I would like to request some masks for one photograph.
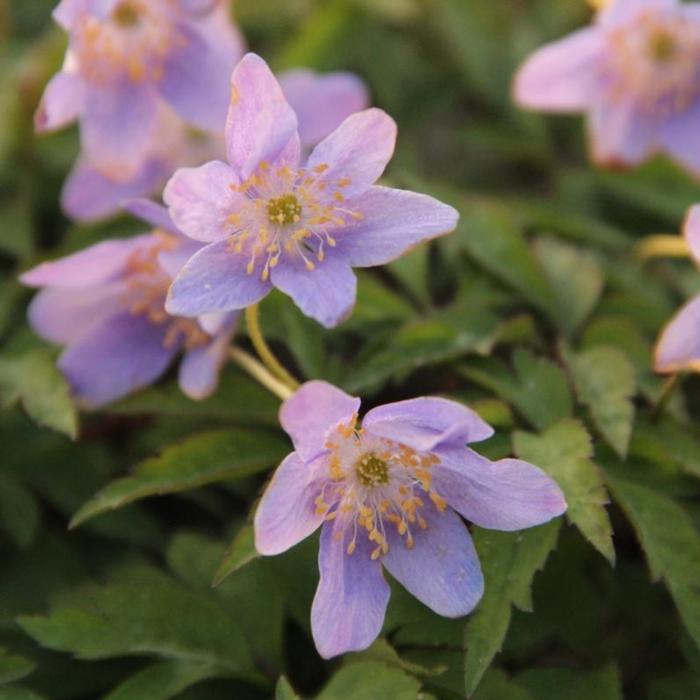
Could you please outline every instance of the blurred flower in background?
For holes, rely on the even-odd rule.
[[[587,113],[592,157],[598,164],[610,166],[635,166],[658,152],[665,153],[696,175],[700,175],[700,4],[684,4],[675,0],[617,0],[603,4],[592,25],[536,51],[519,70],[514,83],[515,101],[528,109],[558,112],[583,112]]]
[[[95,408],[119,399],[159,379],[179,352],[185,353],[179,368],[179,381],[182,391],[195,400],[205,398],[215,390],[220,369],[227,358],[237,314],[218,314],[195,319],[178,318],[166,313],[164,306],[167,290],[176,272],[198,245],[180,234],[163,208],[146,201],[136,201],[130,205],[131,211],[156,227],[153,232],[126,239],[105,240],[84,250],[55,261],[44,263],[22,275],[22,283],[41,289],[30,305],[28,313],[31,326],[44,339],[67,346],[58,361],[58,366],[70,383],[77,400],[86,408]]]
[[[368,647],[380,633],[390,592],[382,573],[383,566],[419,600],[441,616],[456,617],[468,614],[482,597],[484,584],[478,558],[468,531],[459,515],[484,528],[511,531],[542,524],[566,511],[565,498],[555,482],[532,464],[516,459],[488,460],[464,445],[492,437],[494,430],[474,412],[458,403],[441,398],[425,397],[381,406],[370,410],[358,425],[359,400],[324,382],[313,381],[302,386],[281,408],[280,421],[296,447],[278,468],[260,503],[255,518],[255,544],[260,554],[275,555],[288,550],[323,524],[319,556],[320,580],[311,611],[312,632],[319,652],[324,658]]]

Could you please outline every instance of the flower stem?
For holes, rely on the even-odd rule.
[[[289,387],[290,389],[295,390],[300,386],[297,380],[285,369],[272,352],[262,334],[259,321],[259,308],[257,303],[246,308],[246,322],[249,336],[254,347],[260,358],[269,371],[279,380]]]
[[[285,400],[293,394],[293,390],[288,386],[277,379],[268,369],[252,356],[236,347],[230,347],[230,356],[232,360],[272,393],[282,400]]]
[[[677,235],[663,234],[649,236],[645,238],[635,247],[635,251],[637,258],[643,261],[658,257],[669,257],[686,258],[690,256],[690,251],[684,238]]]

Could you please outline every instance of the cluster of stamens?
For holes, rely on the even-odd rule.
[[[132,81],[158,80],[162,77],[164,59],[175,46],[182,45],[185,40],[178,31],[174,18],[173,4],[159,0],[121,0],[106,20],[88,14],[80,19],[75,32],[75,47],[84,75],[97,82],[102,82],[125,72]]]
[[[177,246],[179,242],[172,235],[158,231],[156,242],[151,246],[135,251],[128,260],[124,277],[125,287],[123,302],[132,314],[144,316],[153,324],[167,326],[163,343],[166,348],[171,348],[181,343],[188,350],[207,344],[210,338],[195,319],[172,316],[165,311],[165,302],[168,289],[172,281],[159,263],[158,256],[162,251],[171,250]]]
[[[686,110],[700,95],[700,24],[681,17],[668,17],[650,9],[639,14],[633,25],[615,29],[610,32],[611,45],[613,49],[609,76],[613,98],[635,96],[642,108],[659,116],[668,117]]]
[[[394,527],[408,548],[413,548],[415,528],[425,529],[429,525],[422,511],[429,497],[439,512],[443,512],[448,504],[432,486],[432,467],[441,461],[435,454],[421,454],[399,443],[370,436],[361,428],[357,428],[355,416],[350,422],[338,426],[327,442],[329,477],[315,502],[317,514],[328,520],[343,520],[336,537],[343,539],[349,528],[351,535],[345,551],[351,556],[356,549],[358,533],[363,529],[374,546],[370,556],[375,560],[389,551],[387,528]]]
[[[310,170],[294,170],[286,166],[274,167],[263,161],[252,176],[242,183],[230,185],[232,191],[245,195],[247,201],[228,216],[230,231],[229,246],[232,253],[248,255],[247,274],[254,274],[257,270],[265,282],[284,254],[298,256],[310,272],[325,259],[325,247],[335,247],[336,243],[333,232],[363,219],[362,213],[348,208],[342,190],[351,184],[349,179],[327,180],[323,176],[329,169],[327,165],[319,165]]]

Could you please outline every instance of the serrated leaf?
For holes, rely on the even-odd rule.
[[[259,556],[255,548],[254,541],[254,531],[252,525],[244,525],[238,532],[227,550],[223,560],[215,575],[213,582],[213,586],[218,586],[223,580],[236,571],[254,560]]]
[[[420,684],[417,680],[399,668],[376,661],[365,661],[349,664],[342,668],[335,674],[317,697],[316,700],[388,700],[417,700]]]
[[[114,481],[100,491],[77,512],[71,522],[72,528],[97,515],[123,506],[145,497],[179,492],[222,480],[243,478],[277,465],[289,449],[286,443],[279,436],[261,431],[230,429],[212,431],[191,436],[182,443],[166,448],[161,455],[148,459],[137,466],[131,476]]]
[[[466,652],[465,669],[465,687],[468,696],[474,692],[493,659],[502,647],[510,622],[512,605],[528,612],[532,610],[531,585],[536,572],[543,567],[550,553],[556,545],[560,524],[558,519],[544,525],[519,532],[502,532],[475,528],[474,538],[485,577],[485,593],[479,605],[467,624],[465,635]]]
[[[11,653],[4,649],[0,649],[0,685],[11,683],[27,676],[36,668],[36,664],[32,661],[21,656]]]
[[[176,696],[189,687],[203,680],[221,675],[221,668],[208,663],[175,661],[167,661],[149,666],[130,676],[115,689],[105,696],[103,700],[168,700]]]
[[[546,236],[537,240],[535,244],[535,252],[553,292],[553,307],[558,327],[567,335],[573,334],[588,317],[600,298],[603,288],[604,280],[602,271],[594,255],[578,247]]]
[[[605,346],[597,346],[585,350],[579,353],[565,352],[565,357],[571,370],[574,383],[579,400],[588,407],[595,425],[619,456],[624,457],[627,453],[635,412],[632,398],[636,391],[636,375],[634,367],[625,354],[617,348]]]
[[[514,450],[519,457],[538,466],[558,482],[564,493],[568,504],[567,517],[582,533],[601,554],[614,564],[615,554],[612,539],[612,526],[605,506],[609,501],[603,474],[591,460],[593,453],[590,435],[578,421],[571,419],[556,424],[539,436],[517,431],[513,437]]]
[[[700,647],[700,560],[700,535],[687,511],[676,501],[641,481],[637,471],[628,465],[606,464],[607,481],[613,495],[632,523],[646,557],[653,580],[663,579],[670,592],[685,625],[696,644]]]
[[[514,354],[515,379],[502,364],[493,361],[475,362],[461,367],[461,373],[467,378],[492,391],[515,407],[533,426],[541,431],[561,419],[571,416],[573,411],[573,403],[570,389],[563,370],[548,359],[537,357],[527,350],[519,349]]]
[[[54,361],[50,354],[42,350],[34,350],[20,356],[0,358],[0,403],[6,407],[19,402],[31,418],[39,424],[63,433],[72,438],[76,437],[78,424],[77,413],[70,396],[70,391],[67,383],[55,366]]]
[[[145,566],[132,565],[115,574],[110,582],[102,586],[90,585],[75,589],[61,600],[47,615],[22,616],[17,620],[25,632],[43,646],[58,651],[69,652],[81,659],[101,659],[125,655],[155,655],[168,659],[205,663],[218,667],[222,674],[256,678],[243,636],[235,620],[215,601],[192,592],[158,571]]]

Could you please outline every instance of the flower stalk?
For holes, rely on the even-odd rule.
[[[655,258],[661,257],[686,258],[690,257],[690,251],[685,239],[677,235],[666,234],[650,235],[640,242],[636,247],[635,252],[638,259],[645,261]]]
[[[293,393],[293,389],[280,381],[263,365],[250,355],[244,351],[236,347],[230,347],[230,356],[233,361],[263,386],[283,401],[289,398]]]

